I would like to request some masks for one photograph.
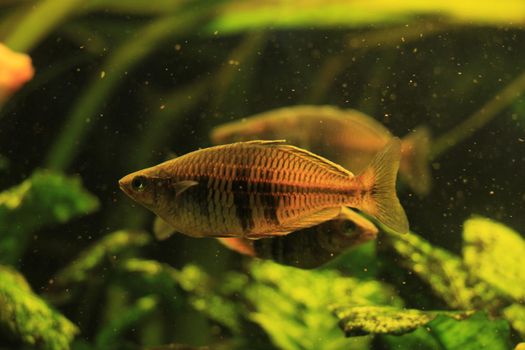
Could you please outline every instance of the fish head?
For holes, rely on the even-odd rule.
[[[119,180],[119,187],[125,194],[138,203],[155,212],[157,211],[159,192],[159,177],[149,168],[135,172],[134,172],[125,176]]]

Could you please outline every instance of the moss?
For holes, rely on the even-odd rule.
[[[410,309],[403,309],[385,306],[341,306],[336,308],[334,312],[341,321],[341,325],[347,336],[354,335],[361,335],[370,333],[377,334],[382,334],[386,333],[395,334],[399,334],[412,331],[419,327],[427,324],[439,315],[445,315],[460,320],[466,318],[471,312],[426,311]]]
[[[5,266],[0,266],[0,326],[4,329],[14,338],[19,340],[28,345],[36,346],[39,348],[47,350],[61,350],[70,348],[70,344],[74,337],[79,331],[77,327],[59,313],[51,308],[45,301],[32,292],[24,277],[13,269]]]

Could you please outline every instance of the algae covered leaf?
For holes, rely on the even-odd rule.
[[[419,278],[430,286],[436,295],[446,302],[451,308],[468,310],[487,308],[491,310],[498,308],[501,304],[500,296],[487,284],[475,276],[471,275],[463,261],[457,256],[441,248],[434,246],[416,234],[410,233],[402,235],[389,232],[387,236],[387,242],[397,254],[399,263],[404,267],[414,272]]]
[[[80,215],[88,214],[98,207],[98,200],[83,188],[79,178],[73,177],[66,177],[56,173],[45,171],[36,171],[31,177],[20,184],[1,193],[0,194],[0,263],[14,264],[25,249],[30,233],[44,226],[55,223],[62,223]]]
[[[525,240],[515,231],[504,225],[486,218],[477,217],[467,220],[464,225],[463,237],[464,241],[463,253],[465,262],[471,272],[499,290],[500,291],[516,300],[525,301],[525,249]]]
[[[350,306],[346,305],[337,307],[334,310],[335,315],[340,319],[340,325],[347,336],[351,336],[367,334],[382,334],[386,333],[395,334],[400,334],[412,331],[418,327],[426,325],[440,315],[445,315],[460,320],[467,317],[472,313],[468,312],[432,311],[426,311],[411,309],[403,309],[386,306]]]
[[[77,327],[59,313],[51,308],[45,301],[32,292],[31,288],[22,276],[12,268],[0,265],[0,329],[4,330],[14,339],[21,341],[27,345],[36,346],[45,350],[65,350],[70,348],[70,344],[74,337],[78,332]]]

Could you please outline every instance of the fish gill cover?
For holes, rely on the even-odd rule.
[[[525,6],[522,1],[478,2],[350,1],[258,1],[102,0],[96,1],[0,0],[0,349],[291,349],[522,349],[525,341],[525,231],[523,194],[525,55]],[[211,145],[210,131],[227,124],[247,133],[294,139],[294,144],[351,169],[352,161],[373,155],[385,137],[403,136],[398,194],[414,232],[397,234],[359,211],[283,237],[249,242],[251,257],[239,255],[212,238],[194,239],[177,234],[159,243],[152,235],[154,217],[119,193],[117,179],[132,171],[162,162],[170,152],[181,154]],[[348,136],[340,137],[343,128],[329,128],[330,115],[302,118],[295,113],[305,107],[331,114],[359,113]],[[252,123],[252,116],[287,110],[278,127]]]

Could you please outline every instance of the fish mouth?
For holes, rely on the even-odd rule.
[[[132,198],[133,198],[130,187],[131,180],[132,176],[130,175],[126,175],[118,181],[119,187],[125,194]]]

